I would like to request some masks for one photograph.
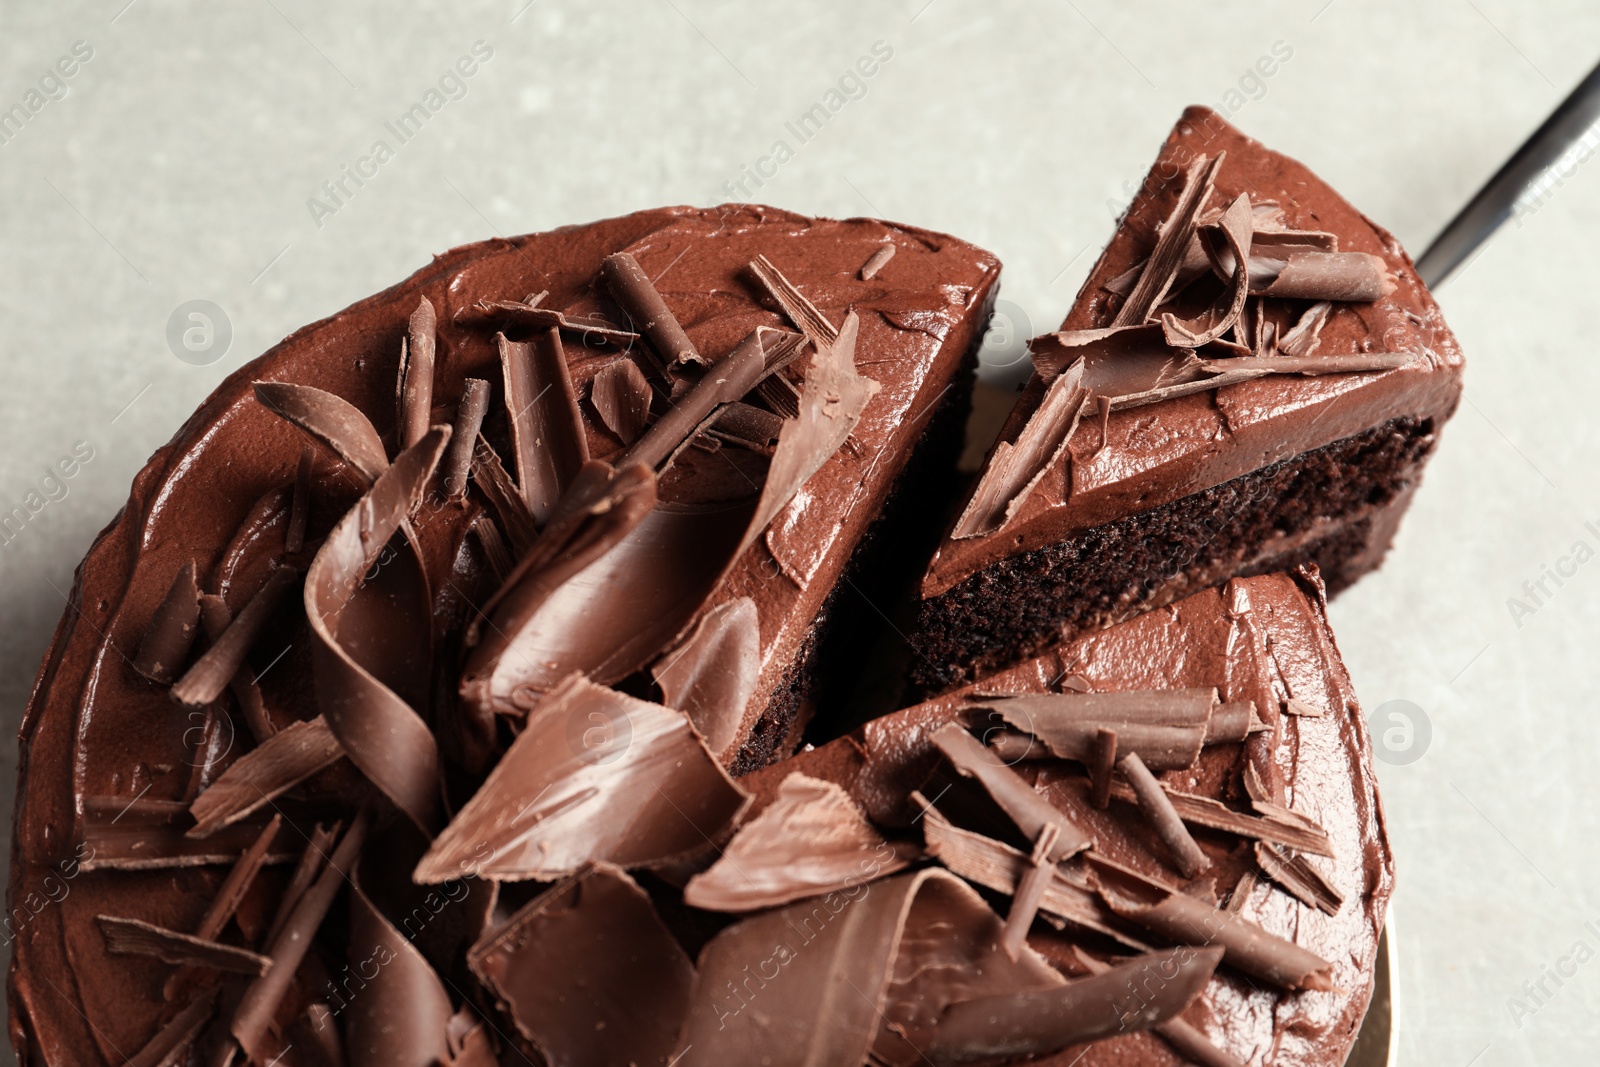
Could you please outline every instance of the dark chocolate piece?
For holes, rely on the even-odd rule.
[[[896,246],[891,243],[885,243],[871,255],[859,270],[859,276],[861,280],[866,281],[872,280],[883,267],[892,259],[896,252]]]
[[[1180,817],[1186,822],[1252,839],[1274,842],[1329,857],[1334,855],[1329,837],[1323,829],[1297,813],[1289,813],[1293,818],[1283,818],[1281,814],[1256,815],[1235,811],[1216,799],[1181,792],[1162,785],[1163,789]],[[1120,783],[1114,783],[1111,792],[1114,798],[1132,801],[1136,799],[1132,789]]]
[[[1189,833],[1164,790],[1136,752],[1130,752],[1118,761],[1118,768],[1130,784],[1138,799],[1138,805],[1157,832],[1168,849],[1185,879],[1194,879],[1211,867],[1210,861]]]
[[[437,323],[435,309],[424,295],[409,320],[407,338],[403,340],[397,391],[397,450],[402,451],[415,445],[427,431],[431,418]]]
[[[490,776],[433,843],[413,874],[418,883],[437,883],[470,875],[507,880],[546,880],[567,876],[591,861],[604,861],[627,867],[653,865],[694,853],[725,836],[748,805],[749,797],[731,781],[682,713],[610,690],[574,674],[544,696]]]
[[[648,423],[654,391],[635,362],[628,358],[621,358],[607,364],[597,372],[591,382],[590,400],[605,427],[626,446],[633,444],[643,432]]]
[[[314,775],[337,762],[344,754],[344,749],[321,715],[314,719],[294,722],[233,763],[197,797],[191,807],[197,825],[188,831],[190,837],[204,838],[247,817]]]
[[[1241,193],[1222,214],[1216,228],[1226,242],[1233,264],[1232,276],[1229,282],[1231,294],[1226,297],[1227,306],[1219,311],[1215,309],[1208,313],[1212,320],[1209,325],[1199,322],[1184,322],[1171,313],[1161,315],[1164,339],[1170,345],[1195,349],[1217,340],[1230,331],[1241,315],[1249,295],[1249,261],[1253,226],[1248,193]]]
[[[263,406],[296,426],[329,449],[368,482],[375,480],[389,464],[381,441],[367,416],[353,405],[338,396],[315,387],[290,383],[259,381],[254,384],[254,396]]]
[[[196,582],[194,561],[190,560],[181,567],[152,618],[133,661],[134,668],[145,677],[157,683],[171,685],[179,676],[179,671],[187,657],[198,631],[199,615],[199,590]]]
[[[296,905],[321,872],[327,861],[342,828],[339,824],[319,824],[314,826],[279,901],[278,907],[261,943],[269,946],[274,943],[292,916]]]
[[[263,818],[246,819],[206,839],[192,839],[183,832],[190,823],[187,802],[134,797],[86,795],[82,799],[83,870],[149,870],[235,864],[241,854],[253,844],[269,821]],[[266,862],[283,862],[295,855],[285,840],[274,840]]]
[[[1114,769],[1118,758],[1118,736],[1116,730],[1102,726],[1096,728],[1091,757],[1088,763],[1092,784],[1091,801],[1095,807],[1103,810],[1108,807]],[[1030,745],[1034,739],[1027,734]]]
[[[759,255],[749,265],[749,269],[790,320],[818,350],[836,344],[842,332],[842,327],[835,327],[797,287],[775,267],[765,255]]]
[[[1051,858],[1060,835],[1059,828],[1053,823],[1045,823],[1035,842],[1026,868],[1013,896],[1012,904],[1007,914],[1001,945],[1010,959],[1016,960],[1025,942],[1045,892],[1054,880],[1056,872],[1055,862]]]
[[[198,1036],[215,1011],[218,993],[216,989],[198,991],[181,1011],[159,1029],[147,1044],[127,1060],[125,1067],[169,1067],[178,1062],[180,1055]]]
[[[684,712],[706,741],[711,751],[721,757],[737,738],[746,710],[760,677],[760,623],[757,606],[750,597],[739,597],[718,605],[699,619],[686,639],[651,666],[651,673],[662,691],[664,704]]]
[[[510,419],[518,484],[523,498],[536,521],[543,522],[588,458],[587,442],[559,332],[552,327],[528,342],[509,342],[503,334],[497,336],[504,378],[506,407]]]
[[[468,476],[472,468],[473,454],[490,400],[491,388],[486,380],[469,377],[464,383],[450,440],[443,463],[445,496],[453,500],[458,500],[466,494]]]
[[[1257,273],[1264,261],[1258,258],[1251,263],[1251,293],[1270,298],[1370,302],[1381,299],[1394,290],[1396,283],[1382,257],[1368,253],[1348,252],[1296,251],[1281,260],[1266,260],[1269,270]]]
[[[751,390],[766,372],[766,355],[762,339],[762,327],[750,332],[731,353],[719,360],[627,449],[615,464],[619,469],[635,463],[654,468],[659,467],[719,406],[734,402]]]
[[[959,774],[976,779],[1029,840],[1036,840],[1046,824],[1055,825],[1059,836],[1049,858],[1053,863],[1092,846],[1092,838],[1035,791],[1031,785],[958,724],[950,723],[934,733],[932,741],[948,758]]]
[[[249,891],[266,860],[269,850],[281,828],[283,820],[281,815],[275,815],[250,847],[239,858],[220,887],[194,931],[194,936],[204,940],[215,940],[234,916],[245,895]],[[169,977],[163,991],[165,999],[173,1001],[178,990],[188,984],[194,977],[191,971],[185,969]]]
[[[602,266],[602,273],[614,298],[669,367],[695,366],[704,367],[711,365],[697,350],[646,274],[632,255],[626,252],[618,252],[607,257]]]
[[[467,957],[472,970],[508,1012],[520,1036],[549,1067],[579,1067],[608,1064],[667,1067],[687,1008],[695,974],[692,963],[658,916],[648,896],[621,869],[594,864],[546,891],[474,946]]]
[[[153,957],[169,964],[191,966],[216,971],[257,976],[264,975],[273,963],[269,958],[243,948],[172,930],[134,918],[100,915],[97,920],[110,953]]]
[[[281,565],[270,575],[265,584],[229,624],[227,628],[171,689],[173,700],[191,707],[201,707],[215,700],[232,679],[279,604],[300,579],[298,569]]]
[[[723,912],[747,912],[783,905],[799,899],[845,891],[901,870],[911,862],[915,849],[892,846],[867,821],[860,809],[840,786],[796,773],[783,780],[775,800],[753,819],[741,825],[714,865],[690,879],[684,888],[684,901],[694,907]]]

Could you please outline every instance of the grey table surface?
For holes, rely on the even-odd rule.
[[[502,0],[393,6],[370,2],[114,0],[33,4],[4,0],[0,23],[0,511],[38,490],[52,498],[0,552],[0,713],[13,731],[83,552],[124,501],[133,474],[222,377],[294,329],[396,281],[448,246],[668,204],[754,199],[816,215],[876,215],[956,233],[1003,258],[1005,317],[986,352],[990,380],[1015,378],[1018,337],[1058,322],[1181,106],[1208,102],[1266,143],[1302,159],[1416,252],[1600,57],[1600,8],[1590,2],[1291,0],[1271,5],[943,0],[774,5],[685,0]],[[1600,287],[1600,167],[1578,162],[1439,293],[1468,357],[1467,391],[1387,564],[1332,606],[1341,647],[1390,761],[1379,768],[1398,864],[1400,1062],[1453,1066],[1590,1062],[1600,1029],[1600,820],[1593,769],[1600,750],[1593,667],[1600,634],[1600,431],[1591,311]],[[168,340],[169,317],[191,299],[215,302],[232,330],[228,348],[180,361]],[[835,104],[827,124],[803,143],[787,125],[817,104]],[[385,124],[430,101],[440,106],[404,144]],[[47,468],[76,449],[93,453],[69,481],[44,483]],[[3,744],[2,825],[8,826],[16,748]],[[868,78],[855,68],[875,48],[889,55]],[[329,196],[347,167],[373,175]],[[471,77],[451,74],[477,48]],[[364,164],[383,140],[393,157]]]

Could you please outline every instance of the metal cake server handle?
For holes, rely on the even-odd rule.
[[[1537,205],[1577,164],[1576,152],[1600,151],[1600,67],[1596,67],[1445,227],[1416,262],[1418,273],[1431,289],[1443,284],[1509,217],[1522,213],[1524,204]],[[1573,160],[1564,159],[1573,152]]]

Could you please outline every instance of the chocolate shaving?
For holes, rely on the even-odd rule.
[[[732,782],[682,713],[615,692],[574,673],[544,696],[490,776],[433,843],[413,874],[418,883],[436,883],[471,875],[507,880],[548,879],[567,876],[592,860],[630,867],[659,863],[696,852],[728,832],[749,803],[749,797]]]
[[[204,838],[245,818],[337,761],[344,755],[343,748],[321,715],[312,720],[294,722],[236,761],[193,802],[191,809],[197,823],[188,833],[189,837]]]
[[[684,901],[691,906],[719,912],[748,912],[786,904],[799,899],[848,890],[905,868],[912,860],[915,849],[890,845],[868,822],[863,813],[841,786],[796,772],[784,778],[772,803],[753,819],[741,826],[713,866],[690,879],[684,890]]]
[[[408,321],[408,338],[403,340],[397,391],[397,452],[415,445],[427,431],[431,418],[437,323],[435,309],[424,295]]]
[[[1121,754],[1137,753],[1150,770],[1169,770],[1189,767],[1197,760],[1206,739],[1209,718],[1217,704],[1215,689],[1186,689],[1093,693],[1028,694],[983,701],[978,705],[998,712],[1007,723],[1038,738],[1058,758],[1073,759],[1088,765],[1093,763],[1097,731],[1102,728],[1115,729]]]
[[[1295,813],[1293,821],[1278,816],[1252,815],[1235,811],[1217,800],[1175,790],[1163,785],[1164,790],[1179,816],[1186,822],[1252,839],[1274,842],[1329,857],[1334,855],[1330,838],[1324,830]],[[1120,800],[1135,801],[1136,797],[1131,788],[1116,782],[1112,788],[1112,796]]]
[[[343,643],[358,638],[353,632],[341,633],[341,623],[368,570],[419,501],[451,434],[448,426],[432,427],[418,444],[405,451],[329,534],[310,567],[304,589],[304,602],[313,637],[313,660],[317,699],[331,731],[356,767],[427,833],[441,821],[438,752],[431,730],[414,709],[358,662]]]
[[[1178,1015],[1153,1027],[1154,1031],[1166,1040],[1183,1057],[1199,1067],[1246,1067],[1244,1062],[1214,1044],[1198,1029]],[[1111,971],[1111,965],[1091,956],[1075,946],[1072,950],[1075,960],[1094,975],[1102,975]]]
[[[737,347],[713,366],[630,446],[616,462],[618,469],[635,464],[657,469],[720,406],[737,400],[752,389],[766,372],[766,354],[761,336],[764,328],[758,327],[745,337]]]
[[[255,842],[268,820],[247,820],[204,840],[189,839],[182,830],[189,824],[188,803],[172,800],[132,799],[126,796],[84,795],[81,833],[87,855],[80,863],[83,870],[156,870],[232,864]],[[293,857],[293,852],[275,842],[265,862],[283,862]]]
[[[1096,808],[1103,810],[1108,807],[1113,775],[1118,755],[1118,735],[1115,729],[1102,726],[1096,728],[1090,759],[1087,763],[1091,780],[1091,801]]]
[[[388,466],[387,455],[380,439],[367,416],[352,404],[333,394],[310,386],[288,383],[256,381],[253,394],[263,406],[291,423],[328,448],[370,483]]]
[[[837,343],[843,332],[843,327],[835,327],[797,287],[775,267],[765,255],[758,255],[749,265],[749,269],[790,320],[819,351]]]
[[[894,256],[896,252],[896,246],[891,243],[885,243],[876,250],[872,254],[859,270],[859,276],[862,281],[871,281]]]
[[[1225,308],[1207,313],[1212,320],[1209,326],[1197,322],[1183,322],[1171,313],[1162,314],[1161,320],[1165,339],[1170,346],[1196,348],[1216,340],[1228,332],[1239,319],[1249,295],[1249,258],[1252,234],[1251,208],[1248,194],[1241,193],[1222,215],[1217,228],[1232,255],[1233,269],[1230,282],[1231,291]]]
[[[272,959],[272,966],[264,975],[253,980],[242,995],[229,1026],[230,1033],[247,1055],[259,1062],[266,1062],[264,1040],[270,1025],[335,897],[343,886],[365,840],[370,821],[369,813],[364,809],[341,840],[327,864],[311,885],[300,897],[265,954]]]
[[[1334,990],[1331,976],[1332,964],[1234,913],[1222,911],[1197,898],[1174,892],[1155,904],[1130,899],[1103,887],[1100,892],[1113,911],[1175,944],[1197,946],[1222,946],[1226,962],[1246,973],[1289,989]]]
[[[1417,353],[1401,353],[1373,352],[1318,356],[1293,356],[1287,355],[1237,358],[1222,360],[1200,360],[1200,369],[1219,375],[1213,382],[1227,384],[1275,373],[1314,376],[1325,374],[1386,371],[1403,367],[1419,358]]]
[[[948,723],[933,734],[931,740],[946,756],[961,775],[976,779],[1029,840],[1036,840],[1046,825],[1054,825],[1060,834],[1048,858],[1053,863],[1092,846],[1092,839],[1043,797],[1024,779],[968,733],[959,723]]]
[[[105,939],[107,951],[113,954],[153,957],[169,964],[191,966],[217,971],[258,976],[265,974],[272,964],[270,958],[246,949],[176,931],[137,919],[101,914],[95,918]]]
[[[1038,406],[1013,442],[1001,441],[995,445],[980,480],[950,536],[957,539],[987,536],[1002,528],[1011,519],[1048,469],[1058,464],[1080,420],[1089,394],[1082,384],[1083,362],[1078,360],[1052,381]]]
[[[285,534],[284,550],[287,555],[296,555],[304,549],[307,526],[309,520],[311,483],[316,453],[314,447],[309,444],[303,447],[297,468],[291,503],[290,515]]]
[[[1138,798],[1138,805],[1163,841],[1184,878],[1193,879],[1212,867],[1210,861],[1189,833],[1161,785],[1154,777],[1135,751],[1119,759],[1118,767]]]
[[[1159,306],[1173,282],[1194,233],[1195,221],[1211,192],[1226,153],[1220,153],[1209,161],[1203,156],[1197,157],[1187,169],[1183,187],[1172,212],[1165,222],[1157,243],[1132,290],[1111,323],[1112,328],[1140,325],[1147,321],[1153,309]]]
[[[492,448],[480,434],[477,440],[472,463],[472,476],[494,510],[515,554],[520,557],[526,554],[538,537],[538,524],[509,474]]]
[[[583,344],[590,346],[595,338],[621,347],[629,347],[640,339],[637,333],[619,328],[604,320],[570,315],[563,312],[536,306],[535,297],[529,297],[527,301],[479,301],[457,315],[458,320],[464,318],[470,323],[487,324],[502,323],[542,330],[554,328],[583,335]],[[534,294],[540,301],[547,294]]]
[[[1302,856],[1289,854],[1277,845],[1257,840],[1254,851],[1257,862],[1266,875],[1303,903],[1332,916],[1338,914],[1344,898],[1333,885]]]
[[[242,662],[228,683],[251,735],[258,744],[263,743],[277,732],[268,714],[255,674],[247,662]],[[219,595],[203,594],[199,599],[201,619],[208,638],[215,644],[227,631],[232,618],[225,599]]]
[[[1220,704],[1215,707],[1207,724],[1205,743],[1244,742],[1250,735],[1269,729],[1257,716],[1254,701],[1245,700]]]
[[[798,387],[785,375],[778,371],[797,358],[802,348],[809,343],[805,335],[784,331],[779,340],[767,349],[767,366],[770,373],[756,385],[754,392],[774,413],[783,418],[794,418],[798,416],[800,393]]]
[[[520,493],[537,522],[544,522],[559,497],[589,458],[586,439],[559,332],[552,328],[529,342],[510,342],[502,334],[497,336],[504,378],[506,407],[511,423],[515,464]]]
[[[590,400],[602,422],[625,446],[631,445],[643,432],[649,420],[653,390],[636,363],[624,357],[606,365],[595,374],[590,387]]]
[[[194,936],[203,940],[215,940],[233,917],[267,859],[268,851],[281,828],[283,820],[281,815],[275,815],[250,847],[239,858],[218,890],[194,931]],[[168,978],[164,989],[164,998],[169,1001],[174,1000],[177,992],[193,977],[192,972],[185,970]]]
[[[663,360],[667,367],[693,366],[706,367],[711,364],[697,350],[648,276],[632,255],[626,252],[617,252],[607,257],[602,265],[602,275],[613,297]]]
[[[444,472],[443,484],[446,497],[451,500],[460,500],[467,492],[467,481],[473,465],[473,456],[483,421],[487,413],[491,392],[489,383],[483,379],[467,378],[464,383],[449,444],[442,465]]]
[[[1313,355],[1320,341],[1320,332],[1327,321],[1333,305],[1327,301],[1321,301],[1306,309],[1291,329],[1284,333],[1277,343],[1278,347],[1284,354],[1292,356],[1308,356]]]
[[[1251,265],[1251,294],[1273,298],[1319,300],[1349,302],[1371,302],[1385,297],[1395,288],[1396,282],[1383,258],[1369,253],[1346,252],[1294,251],[1281,260],[1253,259]]]
[[[1297,698],[1291,698],[1283,702],[1283,709],[1285,713],[1299,717],[1309,717],[1316,718],[1323,717],[1324,713],[1321,709],[1315,707],[1304,701]]]
[[[1034,844],[1027,867],[1015,892],[1010,910],[1007,915],[1001,942],[1008,957],[1014,961],[1018,958],[1044,895],[1055,877],[1055,864],[1050,858],[1059,838],[1059,828],[1053,823],[1045,823]]]
[[[924,1052],[934,1067],[1032,1055],[1154,1027],[1174,1019],[1201,994],[1223,956],[1222,949],[1180,949],[1153,953],[1123,963],[1098,976],[1078,980],[1052,991],[991,995],[952,1005],[938,1024]]]
[[[177,680],[179,670],[189,653],[198,630],[199,614],[199,593],[194,560],[188,560],[179,570],[161,603],[157,608],[145,633],[133,662],[134,669],[150,681],[169,685]]]
[[[428,1067],[449,1061],[450,1052],[447,1031],[454,1013],[450,997],[438,975],[416,945],[392,925],[356,883],[351,885],[349,931],[346,959],[355,965],[357,978],[365,980],[347,1005],[346,1038],[351,1067]],[[369,979],[365,967],[375,967]]]
[[[264,585],[229,624],[226,629],[171,689],[173,700],[190,707],[201,707],[214,701],[244,663],[246,655],[280,603],[299,579],[299,571],[292,567],[280,566],[269,577]]]
[[[590,1064],[667,1065],[688,1007],[695,967],[658,916],[650,899],[626,873],[611,866],[593,865],[541,894],[471,949],[467,963],[510,1016],[523,1040],[532,1048],[538,1061],[556,1067],[578,1067]]]
[[[181,1011],[159,1029],[146,1045],[126,1061],[124,1067],[169,1067],[179,1061],[180,1056],[198,1036],[215,1011],[218,991],[211,989],[198,992]]]
[[[765,409],[741,402],[735,402],[725,406],[717,413],[713,426],[713,432],[723,439],[737,442],[751,448],[769,452],[779,436],[785,421],[784,417]]]
[[[721,757],[737,739],[747,706],[759,683],[761,666],[760,623],[757,606],[751,597],[740,597],[720,604],[701,616],[690,635],[676,648],[664,655],[649,670],[663,692],[663,703],[685,713],[713,752]]]
[[[261,943],[270,945],[275,942],[293,915],[295,907],[323,869],[340,831],[339,824],[330,825],[316,824],[313,829],[280,898],[278,907]]]

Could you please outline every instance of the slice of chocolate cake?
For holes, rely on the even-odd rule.
[[[1455,341],[1401,246],[1302,166],[1243,136],[1212,111],[1192,107],[1179,121],[1060,330],[1031,344],[1035,369],[974,489],[924,577],[913,679],[923,691],[940,691],[1029,656],[1058,638],[1105,626],[1228,578],[1316,561],[1334,594],[1380,563],[1461,388],[1462,359]]]
[[[403,283],[300,331],[226,380],[136,478],[128,505],[90,550],[36,685],[24,724],[12,877],[11,1037],[22,1063],[474,1063],[517,1042],[485,1028],[490,994],[515,975],[465,952],[488,926],[532,898],[515,883],[575,877],[588,859],[645,869],[680,862],[744,806],[727,770],[762,766],[797,743],[810,689],[824,673],[829,596],[850,575],[878,572],[862,545],[895,546],[894,516],[907,516],[956,453],[973,353],[999,272],[992,256],[950,237],[869,220],[815,220],[760,207],[663,210],[451,251]],[[496,783],[540,773],[572,789],[522,800],[510,825],[494,824]],[[417,886],[411,875],[426,855],[440,886]],[[624,908],[638,894],[620,874],[613,894]]]
[[[1378,946],[1393,885],[1392,861],[1363,718],[1327,623],[1321,583],[1311,570],[1235,579],[1092,635],[1080,637],[973,685],[869,723],[851,734],[741,779],[756,803],[717,864],[687,882],[687,901],[736,913],[773,908],[723,930],[702,953],[681,1044],[686,1063],[812,1063],[791,1050],[869,1044],[880,1063],[1026,1063],[1087,1067],[1175,1064],[1335,1067],[1345,1062],[1372,995]],[[916,898],[883,944],[867,935],[882,908],[908,890],[906,866],[933,863],[961,877],[996,908],[982,923],[933,914]],[[828,1002],[829,987],[808,959],[832,953],[853,987]],[[1200,954],[1222,949],[1214,976]],[[875,996],[878,1014],[854,1009]],[[942,917],[943,938],[926,928]],[[1099,1012],[1075,1014],[1085,999]]]

